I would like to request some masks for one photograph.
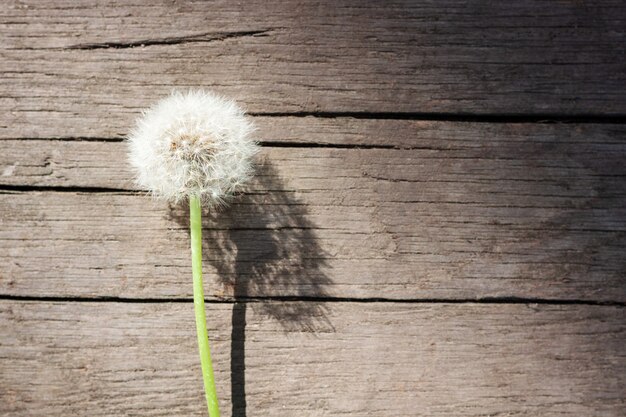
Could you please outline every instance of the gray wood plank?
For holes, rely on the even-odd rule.
[[[266,1],[194,3],[179,4],[166,1],[97,1],[49,0],[26,4],[10,0],[0,13],[0,81],[0,126],[4,136],[110,136],[123,134],[140,110],[175,87],[208,87],[238,99],[252,112],[417,112],[491,114],[589,114],[622,115],[626,113],[626,70],[624,66],[626,9],[623,1],[547,2],[526,0],[513,3],[444,1],[329,2],[325,4],[295,1],[267,5]]]
[[[224,416],[231,416],[231,394],[235,393],[235,416],[393,415],[404,416],[622,416],[624,408],[624,389],[626,385],[626,309],[619,307],[591,306],[359,303],[255,303],[232,310],[232,304],[208,305],[209,331],[212,338],[217,380]],[[0,306],[0,332],[4,335],[0,344],[0,414],[19,417],[84,415],[97,416],[203,416],[205,412],[195,341],[192,304],[58,303],[1,301]]]
[[[607,125],[500,125],[457,123],[398,123],[398,129],[370,121],[363,136],[356,135],[355,143],[367,143],[392,134],[400,146],[412,145],[413,149],[264,148],[258,175],[246,194],[227,211],[205,218],[205,255],[209,297],[268,296],[431,298],[517,297],[625,301],[626,195],[624,126]],[[0,196],[0,292],[17,295],[156,297],[190,297],[187,209],[156,202],[134,189],[124,156],[124,144],[116,142],[9,140],[0,142],[0,185],[69,187],[69,192],[22,192],[6,190]],[[350,141],[354,138],[340,133],[362,122],[343,118],[329,137]],[[317,120],[299,119],[298,133],[316,138]],[[130,192],[95,193],[72,191],[71,187],[112,187]]]

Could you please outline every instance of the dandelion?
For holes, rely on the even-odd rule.
[[[191,91],[187,93],[176,92],[146,111],[129,137],[130,162],[136,168],[138,186],[149,190],[156,196],[175,202],[196,196],[208,207],[222,204],[249,179],[252,172],[252,158],[259,148],[250,138],[253,128],[241,109],[233,102],[204,91]]]
[[[129,159],[136,172],[136,181],[140,187],[150,190],[154,196],[174,202],[189,201],[194,303],[199,348],[206,398],[210,417],[220,417],[207,331],[202,280],[201,205],[210,208],[225,204],[249,179],[253,170],[252,160],[259,146],[250,138],[254,128],[243,112],[234,102],[205,91],[190,91],[186,93],[175,92],[146,111],[138,121],[135,128],[128,137]]]

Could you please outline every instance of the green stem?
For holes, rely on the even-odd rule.
[[[207,330],[204,301],[202,274],[202,239],[201,206],[198,196],[191,195],[189,204],[190,206],[190,218],[191,240],[193,283],[194,305],[198,342],[205,392],[209,415],[211,417],[219,417],[220,415],[216,391]]]

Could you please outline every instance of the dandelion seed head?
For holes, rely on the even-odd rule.
[[[187,199],[190,195],[198,195],[206,206],[220,205],[226,201],[246,183],[253,171],[253,157],[259,151],[256,142],[251,138],[254,128],[240,107],[233,102],[212,93],[200,90],[186,92],[175,92],[145,111],[128,137],[129,160],[136,172],[136,181],[140,187],[150,190],[155,196],[175,202]]]

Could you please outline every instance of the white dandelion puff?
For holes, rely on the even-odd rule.
[[[136,181],[140,187],[151,191],[156,196],[176,203],[196,195],[206,207],[220,205],[245,184],[254,171],[252,161],[259,148],[251,138],[254,128],[242,109],[233,102],[212,93],[200,90],[185,92],[175,92],[145,111],[128,137],[129,159],[136,172]]]
[[[202,206],[211,207],[221,204],[244,184],[252,174],[252,159],[259,147],[251,137],[253,127],[239,107],[233,102],[208,92],[198,90],[185,93],[176,92],[145,111],[128,137],[129,159],[136,172],[136,180],[139,186],[148,189],[156,196],[175,202],[189,199],[194,306],[197,327],[198,341],[207,407],[210,417],[219,417],[220,413],[208,340],[202,276]]]

